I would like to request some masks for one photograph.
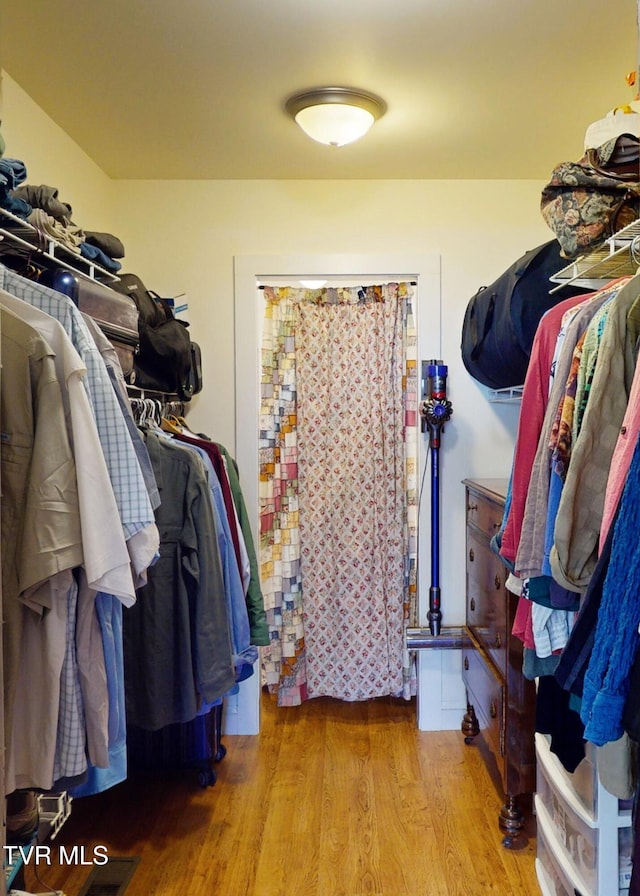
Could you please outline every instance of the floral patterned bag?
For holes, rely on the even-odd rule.
[[[640,169],[629,173],[619,173],[614,166],[606,168],[615,151],[617,140],[613,140],[596,149],[591,149],[577,162],[563,162],[553,170],[550,182],[543,189],[541,197],[541,210],[544,220],[555,234],[562,248],[563,257],[573,259],[603,243],[606,239],[638,218],[640,214]]]

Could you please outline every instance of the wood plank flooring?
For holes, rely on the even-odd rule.
[[[125,896],[408,896],[516,896],[540,893],[535,874],[535,821],[529,820],[520,850],[504,850],[496,819],[503,799],[483,762],[480,747],[466,746],[460,732],[418,732],[413,704],[387,698],[354,704],[319,698],[296,708],[279,708],[263,693],[261,736],[226,736],[227,756],[215,767],[219,778],[214,787],[200,789],[194,771],[139,775],[101,795],[75,800],[71,817],[51,846],[52,865],[38,864],[38,882],[32,866],[26,867],[25,884],[30,892],[44,892],[45,886],[64,890],[66,896],[77,896],[91,867],[59,864],[59,847],[85,846],[85,860],[92,860],[94,847],[103,846],[111,856],[134,855],[142,858]]]

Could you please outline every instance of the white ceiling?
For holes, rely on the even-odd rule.
[[[637,67],[637,0],[190,0],[0,0],[0,65],[71,136],[110,177],[143,179],[508,178],[546,179],[557,162],[580,158],[586,126],[635,96],[624,77]],[[359,87],[383,96],[389,109],[361,142],[340,148],[320,146],[304,135],[284,112],[284,101],[292,92],[321,85]]]

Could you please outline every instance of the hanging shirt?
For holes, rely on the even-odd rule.
[[[251,645],[249,620],[245,598],[245,590],[238,570],[220,484],[210,459],[204,450],[195,445],[186,445],[189,449],[195,451],[201,458],[207,471],[212,498],[216,524],[216,532],[222,568],[225,592],[229,617],[235,668],[237,681],[246,680],[253,672],[253,666],[258,658],[258,648]]]
[[[226,462],[226,468],[232,495],[249,560],[249,582],[246,591],[246,598],[251,630],[251,643],[258,646],[267,646],[270,642],[260,578],[259,567],[249,517],[243,495],[238,472],[234,459],[223,445],[217,444]]]
[[[151,505],[154,510],[159,506],[160,498],[147,450],[133,415],[126,382],[116,350],[106,337],[94,319],[83,312],[83,318],[105,363],[117,397],[128,430],[131,437],[149,495]]]
[[[585,738],[599,745],[616,740],[624,734],[623,715],[629,689],[630,673],[640,642],[637,623],[640,616],[640,520],[640,443],[637,443],[620,501],[619,511],[614,524],[610,560],[605,573],[590,659],[584,677],[580,715],[585,726]]]
[[[2,450],[0,455],[2,490],[1,517],[5,726],[6,764],[9,774],[6,785],[8,792],[15,786],[10,776],[15,768],[12,731],[18,678],[22,655],[24,614],[37,610],[44,615],[51,607],[50,578],[81,564],[83,558],[76,472],[66,427],[62,398],[51,348],[33,328],[5,311],[0,310],[2,373],[0,388],[2,431]],[[27,610],[20,598],[27,593],[34,609]]]
[[[50,789],[54,783],[54,765],[56,749],[62,673],[66,649],[68,605],[67,598],[72,586],[72,571],[68,570],[52,575],[40,592],[40,601],[47,604],[38,614],[28,610],[23,613],[22,637],[16,687],[16,698],[5,770],[5,785],[10,792],[13,788]],[[83,766],[87,766],[82,756]]]
[[[79,311],[69,298],[49,288],[33,282],[0,265],[0,287],[49,314],[61,322],[87,369],[87,374],[84,383],[92,408],[126,540],[142,529],[155,524],[153,512],[140,468],[104,363]]]
[[[587,405],[578,439],[574,448],[557,514],[553,547],[550,558],[554,579],[566,587],[585,591],[595,566],[608,472],[619,431],[627,406],[635,369],[635,351],[640,332],[640,277],[629,281],[618,293],[609,310]]]
[[[248,574],[248,583],[245,587],[247,605],[251,630],[251,643],[258,646],[265,646],[269,644],[269,636],[257,558],[251,531],[251,527],[234,461],[226,449],[205,436],[200,437],[188,432],[175,432],[176,438],[189,444],[196,445],[208,453],[220,483],[239,569],[241,573]],[[241,538],[245,545],[241,547]]]
[[[558,335],[565,313],[585,300],[579,297],[573,297],[558,304],[544,315],[535,334],[531,355],[524,386],[514,454],[510,506],[500,544],[500,553],[512,566],[515,561],[519,542],[526,497],[536,450],[541,431],[548,399],[551,367]]]
[[[124,617],[124,642],[127,718],[130,723],[146,730],[155,730],[170,724],[189,721],[198,714],[201,699],[208,704],[223,696],[235,683],[228,615],[211,501],[205,470],[199,457],[188,449],[148,431],[145,437],[162,501],[156,513],[160,535],[160,559],[149,569],[148,584],[140,590],[138,600]]]
[[[108,691],[110,696],[108,711],[108,767],[102,768],[90,765],[87,771],[86,780],[76,786],[68,788],[74,797],[81,797],[102,792],[124,781],[127,776],[126,727],[124,687],[123,640],[123,606],[121,602],[110,595],[98,593],[95,599],[95,604],[103,646]]]
[[[75,577],[67,596],[67,627],[64,662],[61,676],[59,709],[55,756],[53,774],[54,783],[52,789],[59,791],[68,789],[67,785],[57,786],[61,779],[77,781],[87,771],[87,759],[85,745],[85,717],[78,668],[75,636],[76,632],[78,593],[77,583]]]
[[[602,552],[626,479],[636,443],[640,434],[640,357],[636,363],[633,381],[625,414],[619,431],[608,474],[603,513],[599,537],[599,552]]]
[[[83,381],[87,370],[61,324],[49,315],[0,289],[0,304],[37,329],[55,352],[55,361],[76,468],[82,537],[83,563],[90,586],[95,589],[117,594],[132,601],[136,598],[130,567],[130,560],[97,428]]]
[[[520,540],[515,561],[515,571],[523,577],[541,576],[543,569],[550,474],[550,453],[549,444],[551,431],[560,399],[564,391],[576,343],[595,313],[607,296],[606,290],[593,295],[586,303],[582,304],[567,328],[561,351],[555,366],[553,381],[531,472],[522,521]]]

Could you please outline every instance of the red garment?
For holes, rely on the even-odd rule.
[[[176,439],[198,446],[206,452],[212,463],[220,484],[221,488],[235,554],[242,581],[243,564],[235,511],[235,507],[222,454],[217,444],[212,441],[191,436],[184,433],[173,433]]]
[[[524,647],[529,648],[535,651],[535,642],[533,634],[532,617],[532,601],[520,595],[512,628],[512,634],[523,642]]]
[[[524,385],[513,463],[511,486],[511,502],[501,542],[500,553],[510,563],[514,565],[519,544],[530,477],[543,424],[549,393],[550,371],[563,316],[569,310],[591,298],[593,293],[568,298],[551,309],[543,316],[536,331]]]

